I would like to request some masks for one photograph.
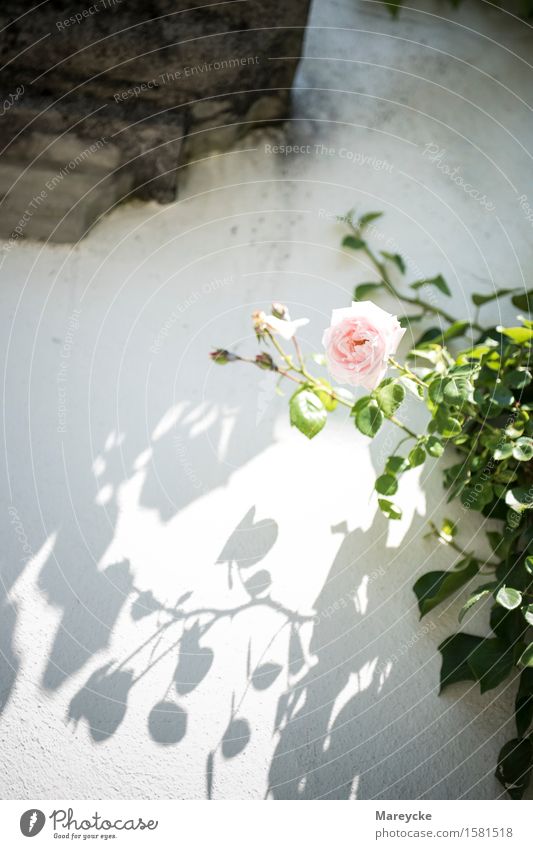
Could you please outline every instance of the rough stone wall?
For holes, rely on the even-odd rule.
[[[106,163],[94,155],[90,159],[104,181],[118,178],[117,189],[131,196],[168,202],[176,195],[176,168],[198,155],[231,145],[238,137],[257,124],[282,120],[289,115],[291,85],[302,47],[309,0],[295,0],[281,5],[270,0],[232,0],[203,7],[197,2],[94,0],[84,7],[61,0],[52,0],[21,16],[18,2],[5,0],[0,15],[1,87],[9,101],[4,104],[0,180],[2,196],[10,195],[19,172],[38,161],[45,171],[64,157],[62,149],[66,133],[82,153],[93,143],[104,138],[107,151]],[[11,199],[9,216],[0,214],[0,231],[8,236],[25,202]],[[72,199],[64,191],[71,178],[54,195],[54,214]],[[40,229],[34,216],[24,235]],[[116,160],[110,172],[108,158]]]

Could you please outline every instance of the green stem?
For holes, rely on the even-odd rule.
[[[418,435],[401,422],[396,416],[392,415],[387,417],[389,421],[390,421],[397,426],[406,432],[412,439],[418,440]]]
[[[391,355],[388,360],[388,361],[393,367],[397,369],[414,382],[426,390],[428,385],[422,380],[406,365],[402,365],[395,360]]]
[[[380,261],[366,243],[363,250],[377,271],[387,289],[396,297],[404,302],[418,307],[425,312],[430,312],[441,317],[450,324],[454,324],[457,320],[444,310],[418,297],[410,297],[401,293],[394,285],[386,269],[385,264]],[[475,321],[470,324],[476,330],[481,331],[482,329]],[[358,237],[362,238],[355,227]]]

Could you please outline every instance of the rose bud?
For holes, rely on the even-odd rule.
[[[278,371],[278,369],[269,353],[264,352],[259,354],[255,358],[255,364],[260,368],[266,370]]]
[[[284,320],[290,320],[289,312],[287,307],[285,305],[278,302],[274,302],[271,309],[273,317]]]
[[[209,356],[216,364],[222,365],[238,360],[239,358],[238,356],[224,349],[215,349],[214,351],[210,352]]]
[[[386,371],[389,357],[395,353],[405,331],[400,325],[396,317],[388,313],[370,301],[353,302],[350,308],[333,310],[330,327],[323,333],[323,343],[329,372],[336,382],[356,386],[360,385],[369,390],[373,390],[381,381]]]

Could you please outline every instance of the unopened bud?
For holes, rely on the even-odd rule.
[[[213,362],[222,365],[238,360],[238,356],[224,349],[216,349],[209,354],[209,355]]]
[[[262,369],[267,370],[277,371],[277,367],[274,362],[270,354],[263,352],[255,356],[255,363],[258,367]]]
[[[264,311],[259,310],[252,312],[252,320],[255,333],[258,339],[260,339],[264,336],[267,326],[265,321],[266,315]]]
[[[289,320],[289,312],[287,307],[283,304],[275,301],[272,305],[272,315],[277,318],[284,320]]]

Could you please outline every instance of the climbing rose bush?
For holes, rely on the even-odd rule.
[[[260,350],[255,356],[245,356],[220,348],[210,354],[215,363],[245,362],[271,372],[281,382],[295,387],[289,398],[290,423],[309,439],[317,437],[339,405],[349,409],[354,428],[372,440],[384,425],[398,429],[399,442],[374,483],[379,508],[390,520],[401,520],[401,509],[395,499],[402,476],[436,458],[444,462],[443,483],[449,499],[479,513],[481,523],[488,519],[497,520],[499,529],[485,532],[492,553],[487,557],[479,549],[467,550],[460,544],[457,523],[444,517],[440,526],[431,522],[428,532],[455,555],[449,571],[433,571],[419,577],[413,587],[421,617],[430,614],[436,606],[459,593],[464,597],[458,620],[463,623],[483,600],[488,601],[488,637],[461,630],[441,642],[440,691],[457,682],[474,682],[484,694],[506,681],[515,689],[514,719],[516,734],[500,751],[495,774],[511,798],[521,798],[529,784],[533,766],[533,381],[532,370],[533,322],[530,317],[533,293],[517,288],[502,288],[470,296],[478,314],[488,302],[508,297],[521,316],[516,326],[485,326],[476,320],[457,320],[440,304],[451,292],[442,274],[405,285],[406,264],[399,254],[373,250],[369,237],[380,214],[371,212],[357,219],[350,213],[339,218],[349,228],[342,246],[374,267],[375,280],[355,286],[353,305],[335,310],[323,336],[324,352],[305,358],[296,333],[308,320],[292,320],[285,305],[273,304],[270,316],[260,311],[253,315],[253,325]],[[426,428],[414,431],[404,416],[406,396],[410,395],[426,409]],[[424,329],[401,362],[396,359],[397,348],[407,328],[414,339],[417,323],[433,317],[439,322]],[[387,294],[408,305],[410,313],[398,319],[368,299]],[[359,389],[358,398],[338,384]]]

